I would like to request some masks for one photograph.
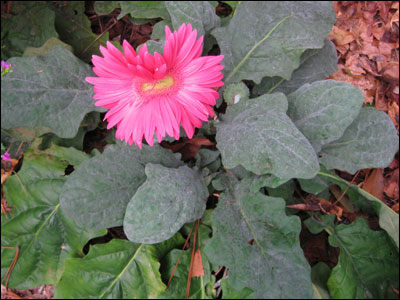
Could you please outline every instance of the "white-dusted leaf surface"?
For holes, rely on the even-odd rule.
[[[169,167],[177,167],[183,164],[179,159],[179,154],[174,154],[170,151],[161,147],[157,144],[152,147],[145,145],[140,149],[121,142],[116,145],[112,145],[108,146],[102,155],[98,155],[86,161],[81,165],[69,176],[67,181],[63,188],[61,199],[61,205],[64,211],[79,224],[84,225],[89,228],[105,228],[117,226],[121,226],[123,222],[126,206],[140,185],[146,180],[145,167],[146,163],[160,163]]]
[[[308,141],[286,114],[287,104],[286,96],[281,93],[265,95],[245,101],[241,101],[237,104],[228,107],[226,114],[221,117],[222,121],[217,125],[217,146],[221,153],[223,163],[226,168],[233,168],[239,165],[258,175],[270,173],[280,178],[313,178],[319,170],[319,165],[316,153]]]
[[[324,47],[321,49],[307,49],[302,55],[300,59],[300,67],[294,71],[289,81],[279,77],[264,77],[259,85],[257,85],[253,88],[252,93],[257,96],[267,93],[278,92],[282,92],[287,95],[295,91],[303,85],[307,83],[311,83],[315,81],[320,80],[330,75],[338,70],[337,63],[337,52],[335,44],[326,38],[324,42]]]
[[[349,126],[340,139],[324,146],[320,152],[320,162],[328,169],[339,169],[354,174],[357,170],[367,168],[383,168],[389,165],[398,149],[399,143],[397,132],[390,118],[385,113],[374,108],[367,107],[362,109],[359,115],[353,123]]]
[[[195,30],[196,28],[199,36],[203,36],[212,29],[220,25],[220,19],[215,13],[215,8],[207,1],[165,1],[165,5],[171,17],[172,25],[176,31],[183,23],[190,23]]]
[[[278,76],[289,80],[293,71],[300,66],[300,57],[306,49],[315,48],[322,48],[324,44],[324,39],[331,30],[336,18],[332,3],[328,2],[273,1],[247,1],[239,4],[228,26],[214,29],[212,33],[216,38],[221,49],[221,53],[225,56],[223,61],[226,82],[238,82],[243,79],[253,80],[258,84],[264,76]]]
[[[247,178],[240,182],[226,175],[220,182],[225,186],[225,191],[220,195],[218,205],[213,214],[212,220],[213,236],[204,249],[207,256],[212,263],[229,267],[228,279],[231,286],[238,290],[248,287],[256,293],[252,297],[262,299],[311,298],[312,290],[309,265],[305,258],[299,243],[299,236],[301,228],[300,219],[296,216],[288,217],[285,213],[285,204],[284,199],[266,196],[259,192],[253,193],[249,190],[249,183]]]
[[[12,57],[8,62],[14,65],[13,72],[1,78],[1,128],[8,129],[23,127],[46,127],[51,129],[54,133],[63,138],[71,138],[75,136],[82,120],[87,113],[93,111],[104,111],[95,107],[93,99],[93,87],[85,81],[85,77],[93,74],[89,65],[82,62],[69,51],[61,46],[56,46],[49,52],[48,56],[28,57]]]
[[[308,138],[317,153],[321,150],[321,146],[336,140],[340,138],[346,129],[354,120],[358,115],[361,109],[364,99],[362,92],[356,87],[349,83],[332,80],[322,80],[310,84],[306,84],[288,96],[289,107],[288,114],[299,130]]]
[[[203,179],[199,173],[185,166],[176,169],[163,167],[164,166],[153,164],[147,164],[145,169],[147,180],[138,189],[127,206],[124,221],[124,230],[129,240],[134,242],[153,243],[157,243],[167,239],[174,235],[184,224],[195,220],[201,217],[204,213],[206,200],[208,196],[208,192]]]

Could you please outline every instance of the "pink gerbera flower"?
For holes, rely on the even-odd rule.
[[[219,95],[213,88],[223,86],[221,70],[225,67],[219,63],[223,60],[223,55],[201,57],[203,37],[197,39],[197,30],[193,30],[191,25],[182,24],[178,31],[171,33],[169,27],[165,26],[166,40],[164,45],[163,56],[156,52],[152,56],[148,51],[147,46],[143,45],[138,54],[127,41],[123,42],[124,55],[111,43],[107,42],[107,48],[99,47],[104,58],[94,55],[92,59],[94,66],[93,71],[100,77],[87,77],[86,81],[95,85],[94,89],[96,101],[95,105],[110,109],[105,116],[108,122],[107,130],[117,125],[116,138],[124,140],[130,144],[135,143],[141,148],[143,135],[149,145],[153,145],[155,132],[159,143],[166,134],[176,139],[180,138],[180,125],[181,123],[188,137],[192,138],[195,128],[202,127],[202,122],[213,116],[213,108]]]

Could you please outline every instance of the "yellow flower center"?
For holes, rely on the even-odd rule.
[[[170,76],[166,76],[166,77],[156,82],[152,83],[144,83],[142,86],[142,91],[157,90],[165,89],[171,87],[174,83],[174,81],[172,77]]]

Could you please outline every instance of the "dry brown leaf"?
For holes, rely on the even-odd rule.
[[[205,274],[202,262],[201,253],[199,248],[195,253],[193,263],[191,274],[191,277],[197,277],[204,276]]]
[[[385,194],[390,198],[398,201],[399,199],[399,170],[398,168],[394,170],[388,180],[384,189]]]
[[[383,169],[378,168],[380,169],[374,169],[365,181],[363,187],[363,189],[382,201],[383,201],[384,184]]]
[[[333,26],[332,32],[328,35],[330,39],[334,41],[335,44],[339,46],[347,44],[348,44],[356,39],[354,33],[344,30],[340,28],[335,25],[336,26]]]

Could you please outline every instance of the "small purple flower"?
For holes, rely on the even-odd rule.
[[[2,60],[1,61],[1,68],[3,69],[7,69],[11,67],[10,64],[9,65],[6,61]]]
[[[1,60],[1,76],[3,76],[10,72],[14,72],[13,71],[11,68],[14,66],[11,64],[10,64],[3,60]]]
[[[11,158],[9,153],[7,152],[5,152],[2,156],[2,160],[10,160]]]

